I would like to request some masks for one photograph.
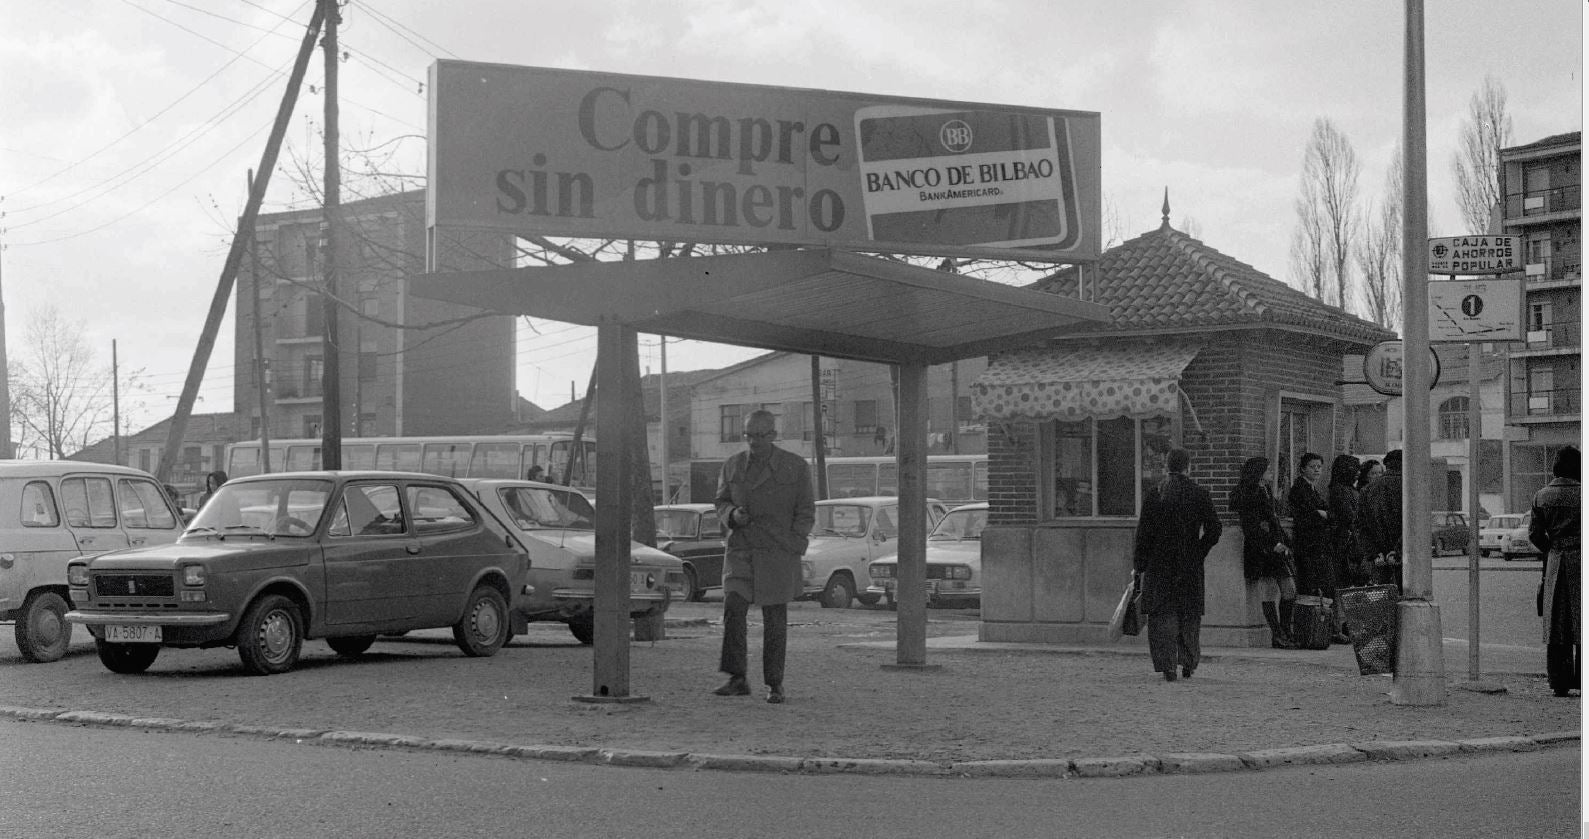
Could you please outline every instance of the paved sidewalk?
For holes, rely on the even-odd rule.
[[[1484,648],[1484,680],[1505,690],[1493,694],[1466,690],[1467,644],[1446,643],[1447,702],[1430,708],[1391,705],[1389,676],[1359,676],[1350,646],[1321,651],[1209,648],[1195,677],[1167,684],[1152,671],[1141,641],[1094,647],[980,643],[973,620],[934,615],[928,631],[928,670],[895,669],[893,615],[879,610],[792,609],[787,705],[771,706],[756,697],[713,697],[721,627],[717,604],[683,604],[670,619],[666,640],[631,643],[631,692],[646,702],[596,704],[574,700],[593,688],[592,649],[579,646],[560,625],[538,625],[492,659],[459,656],[445,631],[384,640],[358,661],[340,660],[320,642],[309,642],[300,668],[284,676],[243,677],[230,650],[170,651],[144,676],[116,676],[101,669],[90,648],[52,665],[12,665],[0,654],[0,716],[82,725],[124,725],[296,740],[346,746],[468,751],[520,758],[656,767],[819,773],[832,772],[953,776],[1063,777],[1248,770],[1287,765],[1439,757],[1469,752],[1579,746],[1580,699],[1555,699],[1544,683],[1542,658],[1531,648]],[[757,681],[760,630],[752,620],[752,684]]]

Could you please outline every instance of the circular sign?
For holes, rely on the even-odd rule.
[[[1461,311],[1468,317],[1477,317],[1483,312],[1484,306],[1484,301],[1482,297],[1476,294],[1471,294],[1462,298],[1460,305]]]
[[[968,151],[972,145],[973,133],[968,123],[959,119],[946,121],[940,128],[940,142],[947,151],[957,153]]]
[[[1380,342],[1373,346],[1364,357],[1364,377],[1367,384],[1378,393],[1391,396],[1398,396],[1403,394],[1404,352],[1402,340]],[[1438,383],[1441,370],[1439,357],[1430,346],[1431,390]]]

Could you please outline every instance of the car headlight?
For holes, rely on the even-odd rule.
[[[205,583],[205,568],[200,565],[186,565],[182,567],[182,572],[183,585],[188,586],[203,586]]]
[[[875,579],[889,579],[895,577],[895,566],[888,564],[878,564],[869,566],[868,571],[869,576]]]
[[[86,587],[88,584],[88,569],[86,564],[81,564],[75,563],[68,566],[68,585],[74,587]]]

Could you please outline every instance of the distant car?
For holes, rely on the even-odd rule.
[[[1431,513],[1431,543],[1433,553],[1438,556],[1446,553],[1465,554],[1469,551],[1470,535],[1466,514],[1459,511],[1436,511]]]
[[[1531,520],[1531,512],[1523,514],[1520,525],[1507,533],[1502,548],[1502,558],[1506,561],[1511,561],[1523,559],[1543,559],[1542,554],[1529,539],[1528,531]]]
[[[707,590],[721,587],[726,535],[713,503],[687,503],[656,506],[654,511],[658,548],[682,560],[689,583],[689,600],[701,600]]]
[[[1526,514],[1498,514],[1491,517],[1482,524],[1479,535],[1481,555],[1503,554],[1507,535],[1512,531],[1525,525]]]
[[[824,608],[848,608],[855,598],[868,605],[879,603],[881,595],[865,591],[870,581],[867,571],[868,563],[895,549],[890,544],[898,535],[898,498],[894,496],[869,496],[816,501],[816,521],[802,566],[805,598],[818,600]],[[929,499],[925,513],[927,528],[932,528],[946,511],[941,502]]]
[[[564,486],[514,479],[463,479],[463,483],[485,507],[509,526],[528,550],[530,561],[524,593],[515,605],[512,616],[514,632],[523,633],[529,622],[554,621],[565,623],[578,642],[588,645],[594,641],[595,509],[579,490]],[[630,547],[628,615],[633,618],[665,614],[671,602],[688,597],[689,585],[682,560],[633,540]]]
[[[218,489],[175,544],[126,550],[71,562],[66,572],[75,609],[66,618],[89,627],[103,666],[117,673],[140,673],[152,665],[162,648],[236,647],[245,669],[256,676],[286,672],[297,663],[305,639],[324,638],[335,653],[351,657],[366,652],[379,635],[450,626],[457,646],[469,657],[493,656],[509,637],[510,611],[524,583],[528,557],[515,538],[455,480],[419,473],[364,471],[312,471],[265,474],[234,479]]]
[[[929,606],[979,606],[982,592],[981,559],[981,534],[987,523],[989,504],[982,502],[956,507],[945,516],[929,534],[925,557],[926,565],[926,595]],[[874,560],[868,567],[870,582],[868,594],[880,594],[890,607],[895,606],[899,595],[897,590],[898,560],[897,553]]]
[[[63,618],[71,608],[67,574],[69,560],[114,550],[175,542],[183,530],[179,512],[149,473],[128,467],[72,461],[0,461],[0,621],[14,622],[15,642],[23,658],[31,662],[53,662],[63,657],[71,642],[72,625]]]

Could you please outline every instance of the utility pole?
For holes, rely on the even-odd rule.
[[[296,99],[323,19],[324,5],[317,3],[306,31],[261,160],[257,182],[250,192],[238,230],[231,244],[176,410],[171,419],[168,435],[157,466],[156,477],[160,483],[168,483],[185,434],[186,426],[238,272],[244,250],[251,241],[259,209],[296,103]]]
[[[250,236],[250,252],[253,300],[252,307],[253,313],[254,373],[260,420],[260,468],[262,473],[271,473],[267,373],[269,362],[264,356],[263,343],[261,276],[259,263],[257,238]],[[253,170],[249,170],[248,176],[249,188],[251,193],[254,177]]]
[[[672,503],[669,475],[669,441],[670,427],[668,409],[667,355],[666,350],[667,336],[659,335],[660,345],[659,408],[660,421],[659,450],[659,458],[661,462],[662,484],[662,504]]]
[[[9,383],[8,361],[6,352],[5,313],[3,299],[3,292],[0,292],[0,459],[10,459],[15,456],[11,432],[11,403]],[[0,265],[3,265],[4,246],[3,241],[4,228],[0,228]],[[4,213],[0,211],[0,221],[3,221]]]
[[[338,271],[337,246],[340,236],[340,180],[338,124],[339,119],[337,70],[338,66],[337,27],[339,15],[335,0],[319,0],[325,22],[324,50],[325,94],[324,252],[323,261],[324,281],[323,296],[324,328],[322,346],[322,468],[341,469],[342,418],[340,392],[340,350],[338,338]]]
[[[122,465],[122,444],[120,430],[119,397],[119,365],[117,345],[117,339],[112,339],[112,384],[113,406],[113,458],[115,464]]]
[[[1423,0],[1405,0],[1404,169],[1403,261],[1404,421],[1402,512],[1403,597],[1398,604],[1398,649],[1391,699],[1397,705],[1430,706],[1445,704],[1445,682],[1439,605],[1433,600],[1430,531],[1431,489],[1427,477],[1430,460],[1430,393],[1432,376],[1428,314],[1427,196]]]

